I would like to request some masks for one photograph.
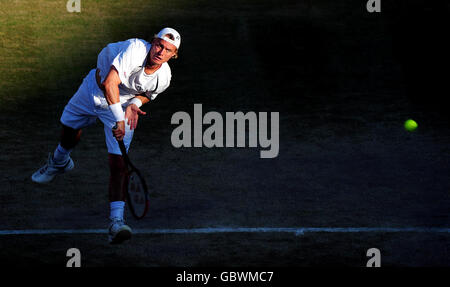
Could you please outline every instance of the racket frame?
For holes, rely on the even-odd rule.
[[[144,178],[139,170],[133,165],[128,156],[124,142],[121,139],[118,143],[124,160],[127,167],[126,185],[127,189],[127,195],[128,205],[132,214],[136,219],[140,219],[144,218],[148,211],[149,207],[149,194],[147,185]],[[142,215],[138,215],[132,203],[130,192],[128,188],[129,180],[130,177],[133,172],[138,176],[141,182],[144,193],[145,199],[145,207],[144,211]]]

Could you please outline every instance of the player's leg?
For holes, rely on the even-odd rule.
[[[65,107],[60,120],[63,126],[62,129],[60,141],[54,152],[49,154],[47,161],[48,162],[32,175],[32,180],[37,183],[46,183],[51,181],[57,175],[72,170],[74,167],[74,162],[70,157],[70,153],[79,141],[81,133],[81,129],[95,123],[97,116],[95,112],[95,109],[90,98],[91,94],[90,90],[89,77],[93,76],[92,71],[85,78],[78,90]]]
[[[125,202],[126,198],[126,193],[127,167],[123,158],[117,141],[112,134],[112,130],[109,126],[111,125],[105,125],[104,128],[106,143],[108,151],[108,159],[110,171],[109,190],[109,201],[112,202],[120,201]],[[129,129],[129,125],[126,125],[125,130],[125,135],[123,139],[127,152],[131,143],[134,131]]]
[[[81,129],[75,129],[63,124],[62,125],[60,141],[58,145],[53,154],[53,160],[56,165],[65,165],[70,159],[70,154],[74,148],[80,140],[81,135],[82,131]]]
[[[122,156],[120,155],[108,153],[108,159],[110,172],[109,185],[109,202],[113,202],[120,201],[125,202],[126,198],[126,188],[127,172],[127,168]],[[123,218],[123,211],[120,213],[115,213],[111,212],[111,217],[119,217]]]
[[[125,224],[124,216],[124,212],[126,197],[127,171],[127,168],[121,155],[108,153],[108,159],[110,171],[109,183],[108,192],[109,190],[110,213],[109,237],[110,243],[120,243],[131,238],[131,228]]]
[[[124,214],[126,197],[127,172],[127,168],[122,156],[120,149],[117,142],[112,133],[112,127],[115,123],[111,113],[108,111],[99,115],[100,120],[105,124],[104,127],[105,136],[108,152],[108,159],[110,171],[109,185],[110,217],[111,222],[109,226],[109,237],[110,243],[115,244],[128,240],[131,236],[131,228],[125,224]],[[126,124],[126,133],[123,140],[127,149],[129,148],[134,132]]]

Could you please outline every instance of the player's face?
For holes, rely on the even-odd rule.
[[[150,61],[155,64],[160,65],[166,62],[172,58],[176,53],[176,47],[172,44],[162,39],[155,39],[152,44],[150,52]]]

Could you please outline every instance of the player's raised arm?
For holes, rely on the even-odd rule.
[[[117,126],[117,129],[113,131],[115,137],[119,140],[123,139],[125,132],[125,116],[121,106],[119,94],[119,87],[118,87],[121,82],[120,78],[116,69],[112,65],[107,76],[102,84],[104,88],[105,97],[108,103],[109,107],[115,118]]]

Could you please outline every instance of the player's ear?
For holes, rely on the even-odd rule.
[[[179,49],[176,48],[175,51],[174,55],[170,58],[172,59],[177,59],[178,57]]]

